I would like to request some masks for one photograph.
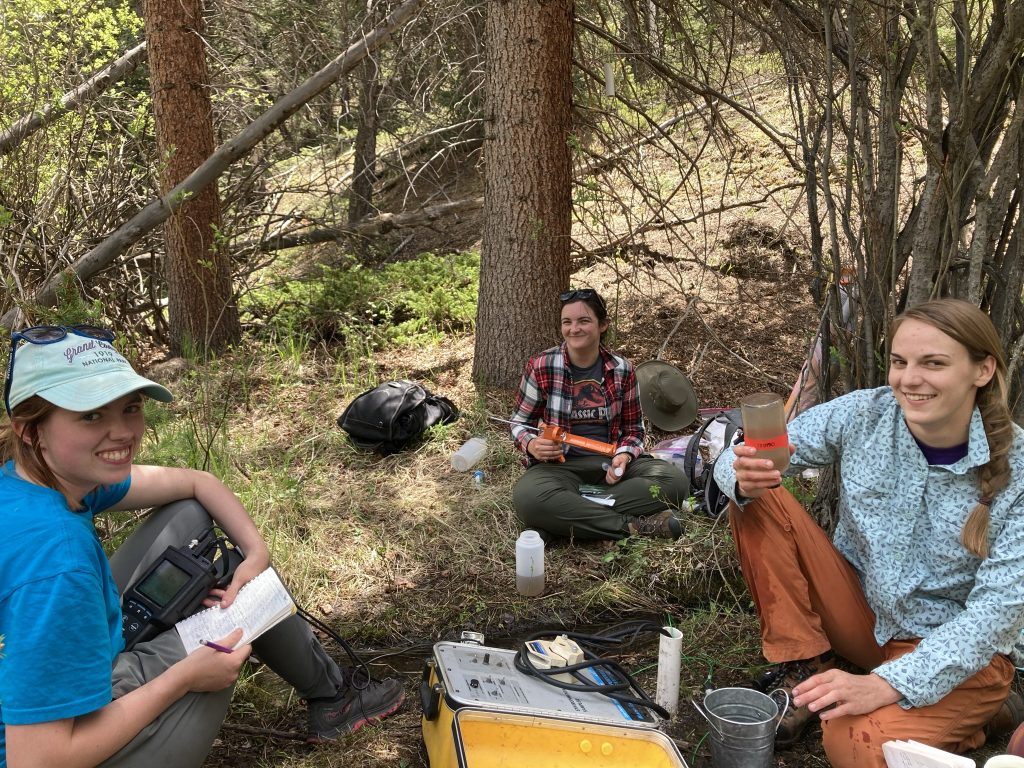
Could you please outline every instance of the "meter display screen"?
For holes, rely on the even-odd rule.
[[[164,606],[178,593],[180,589],[190,581],[190,574],[169,561],[165,559],[159,563],[149,575],[141,582],[134,587],[136,591],[152,601],[158,606]]]

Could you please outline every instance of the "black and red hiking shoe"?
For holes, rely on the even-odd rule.
[[[820,656],[808,659],[781,663],[774,666],[759,678],[751,683],[751,687],[766,693],[776,689],[782,689],[792,698],[792,688],[812,676],[835,667],[835,659],[830,651]],[[792,746],[799,740],[816,715],[805,706],[796,708],[790,704],[777,728],[775,743],[776,748],[782,749]]]
[[[381,681],[371,680],[365,688],[358,689],[350,685],[342,692],[332,698],[308,700],[309,730],[308,741],[313,743],[333,741],[357,730],[365,724],[378,722],[398,710],[405,696],[402,684],[396,679],[388,678]]]

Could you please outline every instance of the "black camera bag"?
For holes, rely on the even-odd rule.
[[[433,425],[452,422],[460,415],[457,407],[447,398],[434,394],[420,384],[407,380],[398,380],[383,383],[359,395],[351,401],[337,421],[338,425],[347,432],[355,445],[386,455],[401,451]]]

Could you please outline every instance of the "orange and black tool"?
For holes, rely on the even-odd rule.
[[[550,425],[540,422],[538,427],[491,416],[487,416],[492,420],[513,425],[537,432],[539,436],[557,443],[562,443],[573,446],[599,454],[611,457],[615,455],[617,447],[613,444],[587,438],[572,434],[568,429],[554,425]],[[564,455],[559,457],[559,462],[565,462]]]
[[[540,421],[540,436],[558,443],[562,443],[610,457],[614,456],[616,452],[616,445],[572,434],[567,429],[553,425],[547,425]],[[558,458],[561,463],[565,461],[564,454]]]

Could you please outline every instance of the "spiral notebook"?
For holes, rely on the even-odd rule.
[[[272,566],[264,571],[242,587],[233,603],[227,608],[213,607],[199,612],[177,623],[176,628],[187,653],[191,653],[200,646],[202,640],[215,641],[229,634],[236,628],[242,628],[244,633],[238,645],[249,643],[295,612],[297,607],[290,593]]]

